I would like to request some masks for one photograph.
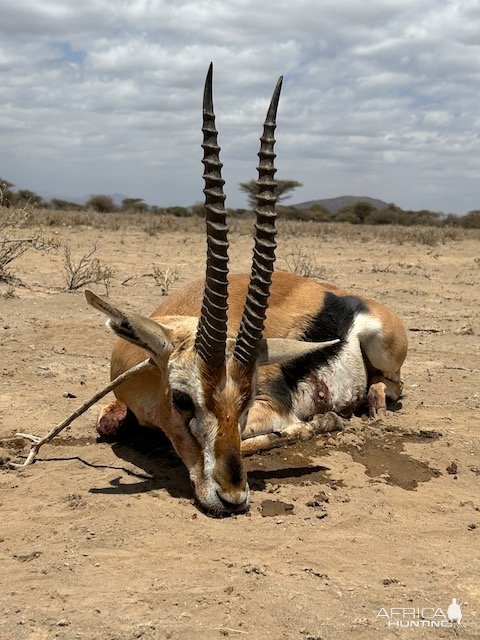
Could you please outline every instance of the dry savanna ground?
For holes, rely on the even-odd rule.
[[[65,244],[74,262],[94,247],[112,300],[148,314],[162,295],[204,272],[203,222],[197,219],[64,215],[62,226],[52,214],[38,214],[23,227],[3,229],[8,238],[49,237],[55,241],[48,251],[39,243],[9,264],[7,281],[0,282],[1,401],[0,428],[0,638],[7,640],[86,639],[93,640],[252,638],[315,640],[480,637],[480,388],[480,235],[476,232],[420,228],[364,227],[286,222],[279,224],[278,269],[296,269],[378,299],[400,312],[409,329],[410,352],[404,369],[405,397],[384,419],[374,422],[361,415],[351,418],[340,433],[254,457],[247,461],[253,498],[249,514],[219,520],[207,517],[194,506],[186,472],[160,436],[145,433],[116,444],[97,442],[94,425],[98,406],[91,409],[42,450],[36,463],[22,471],[9,470],[8,461],[24,456],[29,447],[15,432],[45,433],[107,382],[112,337],[105,331],[103,318],[86,304],[82,290],[65,291]],[[233,221],[231,239],[231,271],[249,270],[252,220]],[[463,605],[460,626],[432,628],[425,625],[440,620],[454,597]],[[408,630],[394,625],[411,620],[419,625]],[[105,283],[92,286],[104,293]]]

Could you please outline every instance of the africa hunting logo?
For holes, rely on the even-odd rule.
[[[388,608],[382,607],[377,614],[376,620],[380,621],[383,620],[388,627],[405,628],[449,628],[460,625],[462,618],[461,606],[465,603],[457,603],[457,598],[453,598],[446,611],[439,607],[394,607]]]

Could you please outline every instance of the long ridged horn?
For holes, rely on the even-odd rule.
[[[218,366],[224,363],[227,331],[227,321],[228,249],[226,215],[224,204],[225,198],[223,190],[224,181],[221,176],[220,148],[218,144],[212,93],[213,64],[210,64],[205,83],[203,106],[203,142],[204,156],[202,161],[204,165],[205,199],[207,237],[207,262],[204,294],[201,312],[195,342],[195,348],[200,357],[209,365]]]
[[[283,77],[280,77],[275,88],[264,125],[259,154],[257,205],[256,209],[255,240],[251,276],[244,310],[234,349],[233,355],[236,360],[246,367],[250,367],[256,360],[262,336],[268,303],[269,291],[274,268],[276,244],[275,240],[276,230],[275,225],[276,215],[275,210],[276,196],[275,192],[276,188],[274,160],[276,156],[273,150],[275,142],[274,133],[276,126],[276,115]]]

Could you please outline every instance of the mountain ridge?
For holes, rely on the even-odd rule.
[[[322,206],[329,210],[333,215],[339,212],[343,207],[356,204],[358,202],[366,202],[378,209],[383,209],[390,204],[382,200],[365,196],[357,196],[345,195],[332,198],[320,199],[302,202],[297,204],[291,205],[295,208],[302,210],[306,210],[316,206],[318,207]]]

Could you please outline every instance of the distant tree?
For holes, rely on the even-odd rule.
[[[0,206],[8,207],[12,205],[13,196],[12,189],[14,186],[14,184],[7,180],[0,177]]]
[[[378,210],[370,203],[363,201],[358,201],[356,203],[342,207],[335,218],[336,221],[345,222],[349,222],[353,224],[363,224],[374,218],[373,214]]]
[[[79,210],[83,209],[82,205],[62,199],[54,198],[50,200],[50,207],[57,210]]]
[[[353,211],[355,215],[359,218],[362,223],[366,222],[365,221],[371,213],[375,211],[376,209],[372,204],[364,201],[360,201],[355,203],[353,207]]]
[[[443,219],[441,223],[444,226],[458,226],[459,217],[455,214],[449,213]]]
[[[353,224],[362,224],[362,222],[358,216],[354,212],[352,206],[346,206],[339,210],[338,214],[334,217],[335,222],[345,222]]]
[[[170,206],[172,207],[167,207],[161,210],[164,213],[168,215],[172,215],[176,217],[188,217],[192,214],[190,208],[186,207],[178,206]]]
[[[111,197],[104,195],[92,195],[86,203],[86,207],[90,208],[98,212],[103,213],[116,212],[117,208],[114,202]]]
[[[147,212],[149,208],[148,204],[141,198],[126,198],[122,200],[121,207],[122,211],[142,213]]]
[[[471,228],[480,229],[480,210],[473,210],[465,215],[459,218],[459,224],[464,228]]]
[[[227,211],[228,215],[234,217],[243,216],[248,211],[244,208],[228,208]]]
[[[292,215],[292,218],[303,220],[310,220],[324,222],[328,222],[334,220],[335,216],[325,206],[316,204],[318,205],[313,205],[308,209],[296,209],[296,215]]]
[[[374,209],[365,220],[365,224],[378,225],[387,224],[406,225],[410,224],[408,214],[399,207],[392,203],[381,209]]]
[[[34,192],[30,190],[26,189],[22,189],[13,194],[13,201],[16,206],[24,206],[28,204],[38,206],[44,206],[46,204],[41,196]]]
[[[277,184],[276,191],[277,201],[281,202],[291,197],[293,190],[304,185],[302,183],[295,180],[276,180]],[[255,208],[256,204],[256,197],[258,190],[257,182],[254,180],[249,180],[251,181],[238,183],[240,190],[247,194],[248,202],[251,209]]]
[[[194,215],[201,217],[205,217],[205,206],[203,202],[195,202],[190,208],[191,213]]]
[[[428,210],[421,210],[419,211],[410,211],[406,212],[409,216],[410,220],[410,224],[418,225],[431,226],[438,226],[440,219],[440,213]]]
[[[374,212],[375,208],[370,203],[361,201],[353,204],[348,204],[340,209],[334,219],[337,222],[349,222],[352,224],[363,224],[366,218]]]

